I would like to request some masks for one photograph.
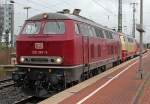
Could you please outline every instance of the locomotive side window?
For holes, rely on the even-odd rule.
[[[105,33],[107,39],[113,39],[113,33],[109,31],[106,30]]]
[[[80,33],[84,35],[85,36],[91,36],[91,37],[95,35],[93,29],[92,31],[92,27],[91,26],[86,24],[81,24],[81,23],[77,26],[79,26]]]
[[[80,34],[79,28],[78,24],[75,24],[75,32],[76,34]]]
[[[99,37],[99,32],[97,28],[95,28],[96,36]]]
[[[91,27],[93,35],[96,36],[96,33],[94,27]]]
[[[23,30],[22,34],[38,34],[40,31],[41,23],[39,22],[28,22],[25,26]]]
[[[85,34],[83,35],[88,36],[92,36],[92,34],[91,27],[85,24],[84,25],[84,30]]]
[[[81,30],[81,32],[84,36],[88,36],[89,34],[89,32],[87,30],[88,27],[84,24],[81,24],[80,22],[79,26]]]
[[[105,34],[107,39],[111,39],[110,38],[108,31],[106,29]]]
[[[44,34],[64,34],[65,30],[65,27],[64,22],[47,22],[45,25],[44,30]]]
[[[102,29],[95,28],[96,36],[99,37],[104,38],[104,35]]]
[[[88,30],[89,36],[93,36],[94,34],[94,33],[91,26],[88,26]]]
[[[85,31],[84,26],[84,25],[80,23],[79,26],[79,27],[81,31],[82,36],[84,33],[85,35],[84,29]]]
[[[104,38],[103,30],[101,29],[99,29],[100,37],[103,38]]]
[[[111,32],[109,32],[110,39],[113,39],[113,33]]]

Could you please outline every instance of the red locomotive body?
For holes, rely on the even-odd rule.
[[[42,14],[35,16],[31,18],[26,21],[20,34],[17,38],[17,43],[16,41],[17,49],[17,58],[18,64],[17,66],[18,70],[13,74],[13,78],[16,83],[20,86],[24,85],[25,86],[33,90],[38,89],[40,90],[35,90],[39,95],[43,95],[47,93],[51,90],[60,89],[64,88],[72,84],[77,83],[86,79],[105,70],[107,66],[108,68],[115,64],[121,60],[121,44],[118,33],[100,25],[94,22],[83,17],[69,14],[51,13],[46,14]]]
[[[108,33],[110,30],[106,29],[101,30],[102,33],[104,31],[103,35],[106,33],[112,36],[103,36],[103,38],[97,35],[99,35],[98,31],[97,29],[97,34],[96,33],[94,29],[94,25],[93,27],[89,24],[84,23],[80,23],[83,21],[70,20],[73,18],[64,19],[64,21],[63,18],[60,20],[49,20],[37,21],[30,20],[26,21],[25,25],[22,31],[20,36],[17,37],[17,60],[19,64],[33,64],[31,65],[38,64],[46,64],[45,62],[41,60],[39,63],[37,58],[37,62],[36,64],[36,59],[32,62],[31,63],[32,60],[24,60],[27,61],[31,61],[29,62],[20,63],[22,55],[23,56],[58,56],[63,58],[63,62],[60,66],[71,66],[80,65],[86,63],[88,64],[97,61],[101,60],[114,58],[115,60],[119,57],[120,41],[117,33],[111,31],[114,34]],[[23,32],[26,27],[27,23],[35,23],[37,22],[41,22],[41,26],[46,24],[46,22],[50,22],[52,23],[59,22],[63,22],[64,24],[65,31],[62,32],[64,33],[58,34],[47,34],[43,33],[43,28],[41,28],[39,32],[36,34],[26,34]],[[76,33],[75,29],[78,28],[83,29],[80,33]],[[84,32],[82,34],[82,31],[86,31],[86,27],[91,29],[92,30],[88,31],[92,33]],[[84,26],[83,28],[77,27],[78,25],[85,26],[85,30],[84,30]],[[47,63],[47,65],[54,65],[57,63]],[[42,47],[43,48],[38,49],[38,45]]]
[[[55,20],[49,21],[43,20],[41,26],[43,25],[45,26],[47,22],[51,25],[55,25],[54,26],[60,23],[63,23],[63,27],[60,27],[65,29],[62,32],[62,33],[57,34],[53,33],[49,34],[47,33],[43,33],[43,30],[42,26],[38,34],[29,34],[31,35],[25,34],[21,34],[21,35],[17,37],[17,56],[18,54],[17,60],[19,64],[32,65],[47,65],[45,66],[51,65],[55,65],[57,66],[56,60],[60,58],[60,60],[63,60],[63,62],[61,65],[61,66],[70,65],[76,65],[80,64],[80,62],[76,60],[75,54],[74,52],[75,48],[74,43],[73,30],[69,27],[72,25],[72,21],[68,20],[59,20],[61,21]],[[19,61],[21,61],[20,58],[24,56],[26,59],[27,57],[25,56],[31,56],[31,58],[26,60],[22,63]],[[32,21],[28,20],[27,23]],[[38,56],[37,59],[34,56]],[[32,58],[33,56],[33,61],[32,62]],[[44,58],[45,56],[45,60]]]

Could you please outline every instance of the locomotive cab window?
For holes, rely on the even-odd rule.
[[[39,22],[30,22],[26,23],[26,24],[23,30],[22,34],[38,34],[40,31],[41,23]]]
[[[64,22],[47,22],[45,25],[44,30],[44,34],[64,34],[65,30],[65,26]]]

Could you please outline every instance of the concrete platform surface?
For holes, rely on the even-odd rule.
[[[103,73],[81,83],[75,86],[57,94],[39,103],[40,104],[150,104],[150,99],[149,101],[150,95],[150,52],[147,52],[143,57],[143,62],[144,76],[142,80],[140,78],[138,71],[139,64],[138,62],[138,58],[133,59],[129,61],[111,69],[106,72]]]

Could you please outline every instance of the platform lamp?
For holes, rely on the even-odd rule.
[[[24,7],[25,10],[26,8],[27,14],[27,20],[28,18],[28,13],[30,8],[31,10],[31,7]]]

